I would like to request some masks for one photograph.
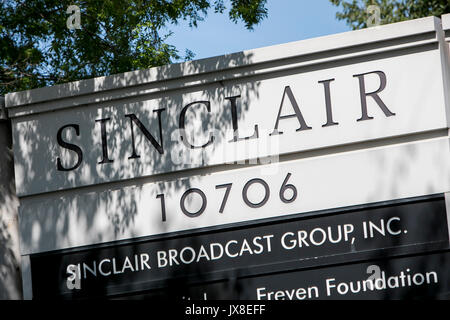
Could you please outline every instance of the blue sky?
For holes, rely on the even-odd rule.
[[[190,28],[186,22],[170,27],[174,33],[167,42],[176,46],[182,55],[186,48],[196,53],[194,59],[200,59],[235,52],[321,36],[343,32],[351,30],[343,21],[339,21],[334,17],[339,8],[332,5],[329,0],[267,0],[268,17],[251,31],[246,29],[243,23],[236,24],[230,21],[227,14],[216,14],[211,10],[205,20],[199,23],[198,28]]]

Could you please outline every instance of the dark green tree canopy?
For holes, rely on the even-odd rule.
[[[194,56],[190,50],[181,55],[176,48],[168,43],[171,32],[168,27],[182,20],[187,20],[190,26],[194,27],[207,16],[208,9],[220,13],[227,12],[230,19],[236,23],[240,21],[244,23],[246,28],[251,29],[267,16],[266,0],[233,0],[226,2],[222,0],[60,0],[2,0],[0,6],[0,95],[12,92],[83,79],[163,65],[182,59],[189,60]],[[66,12],[70,4],[80,7],[81,29],[69,29],[66,23],[71,14]]]
[[[359,29],[367,27],[368,16],[371,14],[367,13],[367,8],[371,5],[377,5],[380,9],[380,24],[386,24],[430,16],[439,16],[450,12],[450,0],[353,0],[349,1],[343,0],[329,0],[335,5],[340,7],[341,11],[336,14],[336,17],[340,20],[344,20],[354,29]]]

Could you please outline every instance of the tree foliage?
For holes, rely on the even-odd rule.
[[[450,12],[450,0],[353,0],[349,1],[341,0],[329,0],[335,5],[340,7],[341,11],[336,14],[336,17],[340,20],[344,20],[354,29],[359,29],[367,27],[367,23],[370,13],[366,12],[369,5],[377,5],[380,9],[380,24],[386,24],[430,16],[440,16],[443,14]]]
[[[0,6],[0,95],[12,92],[88,78],[107,75],[168,64],[174,61],[193,58],[193,53],[188,50],[182,55],[169,41],[171,33],[169,26],[184,20],[193,28],[207,16],[208,10],[212,9],[220,14],[228,11],[229,18],[236,23],[242,21],[247,29],[251,29],[267,16],[266,0],[176,0],[14,0],[2,0]],[[65,24],[70,15],[66,11],[71,4],[80,7],[81,29],[69,29]]]

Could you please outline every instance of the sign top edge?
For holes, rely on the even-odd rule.
[[[9,109],[65,98],[69,98],[148,84],[162,83],[168,80],[172,80],[195,75],[220,72],[241,67],[247,67],[276,60],[280,60],[332,50],[391,40],[424,33],[436,31],[438,17],[427,17],[418,19],[406,21],[318,37],[264,47],[213,57],[139,70],[65,83],[52,86],[10,93],[5,95],[5,107]],[[442,16],[450,26],[450,14]]]

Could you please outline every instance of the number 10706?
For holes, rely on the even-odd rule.
[[[242,190],[242,199],[247,206],[251,208],[259,208],[265,205],[269,199],[270,195],[270,188],[267,182],[260,178],[253,178],[246,182]],[[207,198],[204,192],[198,188],[190,188],[183,193],[180,200],[180,209],[185,215],[191,218],[197,217],[204,213],[207,207]],[[292,184],[287,183],[292,173],[287,173],[287,174],[279,190],[279,198],[284,203],[291,203],[295,201],[298,195],[297,188]],[[219,213],[224,213],[233,184],[231,183],[227,183],[223,184],[215,185],[215,189],[226,189],[219,209]],[[252,186],[258,184],[264,188],[264,197],[258,202],[253,202],[249,199],[248,194],[249,190]],[[192,194],[198,194],[201,198],[201,207],[196,211],[189,211],[186,207],[186,198]],[[163,222],[167,220],[166,211],[165,198],[164,194],[159,194],[155,197],[161,201],[161,216]],[[290,192],[286,191],[290,190]]]

